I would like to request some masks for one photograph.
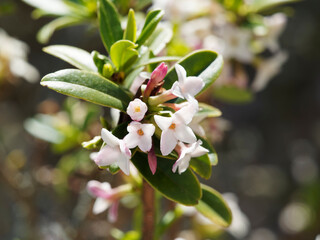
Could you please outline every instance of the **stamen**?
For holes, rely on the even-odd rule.
[[[140,129],[137,131],[138,135],[143,136],[144,135],[144,131],[143,133],[142,129]]]
[[[136,106],[134,109],[135,112],[140,112],[141,111],[140,106]]]
[[[169,128],[173,130],[174,128],[175,130],[176,124],[175,123],[172,123]]]

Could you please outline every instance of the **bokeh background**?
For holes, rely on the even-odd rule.
[[[223,116],[230,126],[223,134],[222,140],[215,145],[219,158],[219,164],[213,168],[213,176],[208,183],[222,193],[231,192],[235,194],[241,211],[245,214],[250,225],[246,224],[240,228],[248,230],[246,234],[237,237],[231,234],[218,235],[217,239],[281,240],[314,240],[320,232],[320,163],[319,159],[320,137],[320,2],[316,0],[307,0],[289,5],[293,15],[289,17],[288,24],[280,39],[280,44],[289,54],[289,58],[280,72],[263,91],[256,94],[252,102],[245,104],[228,104],[214,99],[214,104],[223,112]],[[84,189],[86,182],[98,175],[113,183],[116,179],[97,170],[89,160],[89,153],[79,147],[80,142],[89,137],[79,133],[86,123],[89,127],[89,133],[98,135],[101,126],[92,119],[98,119],[101,112],[100,108],[70,100],[65,102],[65,97],[42,87],[38,83],[34,84],[21,80],[0,84],[0,239],[105,239],[110,226],[105,216],[92,216],[90,209],[93,202]],[[40,76],[69,66],[61,61],[41,51],[44,46],[37,42],[35,36],[40,27],[51,19],[43,18],[35,21],[31,17],[32,8],[17,0],[0,0],[0,27],[10,35],[23,41],[29,45],[29,62],[39,70]],[[26,121],[40,113],[53,115],[62,109],[66,112],[66,116],[55,116],[64,132],[70,132],[67,149],[47,143],[32,136],[25,130],[35,122]],[[89,50],[104,51],[98,33],[83,26],[79,26],[56,31],[49,44],[66,44]],[[92,112],[92,118],[88,120],[80,119],[83,110]],[[124,219],[131,215],[133,211],[123,211]],[[121,221],[121,216],[119,226],[131,228]],[[75,129],[69,130],[71,124],[76,125]],[[41,133],[41,126],[35,126]]]

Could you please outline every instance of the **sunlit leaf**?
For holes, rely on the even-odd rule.
[[[110,55],[112,61],[118,71],[124,70],[133,64],[134,62],[138,57],[138,51],[135,49],[136,45],[132,42],[128,40],[119,40],[111,46]]]
[[[61,59],[82,70],[92,71],[96,72],[97,68],[94,63],[92,57],[90,53],[84,50],[75,47],[64,45],[53,45],[51,46],[45,47],[43,50],[48,53]]]
[[[203,103],[199,103],[199,112],[198,110],[197,115],[201,115],[199,116],[205,115],[207,117],[218,117],[222,115],[221,111],[218,109],[210,105]]]
[[[165,47],[168,42],[172,39],[173,33],[172,29],[168,28],[170,27],[163,26],[159,26],[152,34],[145,43],[144,45],[148,46],[151,51],[156,55],[160,53]]]
[[[135,19],[134,10],[130,9],[128,14],[127,25],[125,30],[124,33],[123,39],[125,39],[134,42],[136,41],[136,34],[137,30],[136,21]]]
[[[62,0],[52,0],[48,1],[40,0],[21,0],[24,2],[34,7],[39,9],[47,14],[62,16],[68,15],[72,13],[72,12],[69,6]]]
[[[89,72],[71,69],[65,69],[46,75],[41,81],[41,85],[45,86],[56,91],[60,93],[78,98],[104,106],[110,107],[118,109],[122,111],[126,111],[127,106],[131,99],[123,89],[116,84],[105,78],[104,78],[96,73]]]
[[[138,65],[137,67],[139,67],[151,64],[155,64],[163,62],[166,62],[177,61],[181,58],[180,57],[170,56],[164,56],[162,57],[158,57],[150,58],[149,60]]]
[[[202,192],[202,197],[199,203],[196,207],[198,211],[209,219],[214,223],[220,226],[225,227],[229,226],[231,224],[232,220],[232,214],[230,209],[225,201],[219,192],[218,192],[212,188],[203,184],[201,184]]]

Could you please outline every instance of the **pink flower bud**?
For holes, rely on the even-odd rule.
[[[160,85],[161,85],[162,82],[167,73],[168,68],[166,64],[163,61],[151,74],[150,80],[148,81],[147,86],[144,92],[144,97],[147,98],[148,98],[153,90]]]

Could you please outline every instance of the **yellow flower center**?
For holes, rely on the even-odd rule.
[[[174,123],[172,123],[169,128],[173,130],[176,128],[176,124]]]
[[[134,109],[135,112],[140,112],[141,111],[140,106],[136,106]]]
[[[143,133],[142,129],[140,129],[137,131],[138,135],[143,136],[144,135],[144,131]]]

